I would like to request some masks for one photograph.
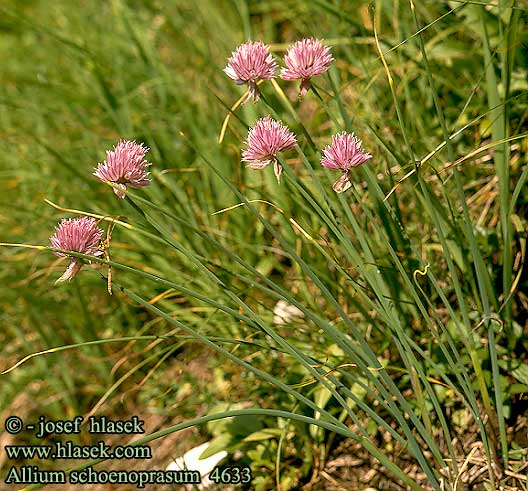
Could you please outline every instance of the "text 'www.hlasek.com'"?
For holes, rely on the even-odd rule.
[[[121,470],[98,470],[93,467],[98,462],[91,462],[68,471],[62,470],[47,470],[37,465],[11,465],[4,480],[6,484],[18,485],[45,484],[130,484],[142,489],[149,484],[199,484],[201,480],[200,472],[195,470],[131,470],[129,465]],[[8,445],[4,447],[7,458],[11,461],[54,461],[88,459],[101,461],[112,459],[126,461],[134,459],[152,459],[151,448],[138,442],[128,445],[107,445],[103,440],[91,445],[79,445],[68,439],[64,441],[57,441],[44,445]],[[127,435],[144,434],[143,423],[136,415],[127,420],[112,420],[103,416],[99,417],[90,416],[86,422],[82,416],[69,420],[46,420],[42,415],[36,424],[26,424],[17,416],[10,416],[5,420],[4,427],[7,432],[14,435],[24,430],[33,432],[36,438],[41,439],[59,435],[64,436],[80,434],[83,421],[89,434],[96,435],[120,434]]]

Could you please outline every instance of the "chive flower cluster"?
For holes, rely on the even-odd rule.
[[[67,252],[96,257],[104,256],[107,245],[103,239],[103,232],[94,218],[83,216],[61,221],[49,239],[57,257],[69,257],[69,264],[65,272],[56,282],[71,281],[84,265],[82,258]],[[118,197],[124,200],[128,188],[142,188],[149,185],[151,181],[147,169],[151,164],[145,159],[149,149],[144,144],[122,139],[112,149],[106,152],[106,159],[94,169],[93,175],[111,186]],[[259,119],[249,130],[242,155],[242,160],[249,169],[261,170],[272,164],[278,183],[283,170],[277,154],[294,149],[297,143],[297,137],[286,125],[268,115]],[[254,104],[260,99],[259,82],[275,78],[279,67],[268,46],[260,41],[249,41],[237,48],[229,59],[224,71],[237,85],[248,85],[248,96],[243,103],[253,99]],[[287,50],[283,60],[285,66],[280,69],[280,78],[287,81],[300,81],[299,99],[304,97],[311,86],[311,79],[327,71],[334,59],[330,53],[330,48],[317,39],[307,38],[296,42]],[[325,168],[342,171],[342,176],[332,185],[335,192],[342,193],[351,187],[351,169],[369,160],[372,156],[363,150],[361,140],[353,134],[342,132],[333,136],[332,143],[324,148],[321,163]]]
[[[259,80],[273,79],[278,66],[270,52],[269,47],[260,41],[249,41],[237,48],[229,59],[224,72],[239,85],[248,84],[249,94],[244,103],[249,101],[253,97],[254,104],[258,101],[260,95],[257,84]],[[299,97],[303,97],[310,87],[310,79],[327,71],[333,59],[329,47],[323,45],[321,41],[313,38],[308,38],[297,42],[289,48],[283,60],[286,67],[281,69],[280,76],[283,80],[301,80]]]
[[[112,151],[106,151],[106,159],[103,163],[99,163],[93,174],[102,181],[111,185],[119,198],[125,199],[127,187],[138,188],[146,186],[150,184],[149,174],[146,169],[151,165],[145,158],[148,148],[134,141],[120,140]],[[74,252],[95,257],[104,255],[103,230],[99,228],[96,219],[89,217],[82,216],[70,219],[63,219],[55,229],[55,234],[50,237],[51,246],[55,249]],[[70,261],[65,273],[54,283],[73,280],[82,267],[84,262],[78,257],[61,252],[54,252],[58,257],[69,257]]]
[[[261,170],[272,163],[278,183],[283,169],[277,158],[278,153],[293,149],[297,141],[294,133],[281,122],[267,116],[258,120],[249,131],[245,142],[246,148],[242,153],[242,160],[249,169]],[[259,99],[260,93],[257,85],[259,81],[275,78],[278,66],[270,52],[270,48],[260,41],[249,41],[237,48],[229,59],[224,72],[239,85],[248,84],[248,96],[243,103],[248,102],[252,97],[255,104]],[[310,88],[310,79],[327,71],[334,59],[330,53],[330,48],[317,39],[306,38],[294,43],[287,51],[283,59],[285,67],[281,68],[280,77],[288,81],[301,80],[299,98],[304,97]],[[342,193],[351,187],[351,169],[371,159],[372,155],[363,150],[361,140],[353,134],[343,132],[333,136],[332,143],[324,148],[321,164],[328,169],[341,170],[343,174],[333,185],[334,192]]]

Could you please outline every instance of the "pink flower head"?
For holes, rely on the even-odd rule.
[[[63,219],[55,230],[55,234],[49,238],[53,248],[81,253],[86,255],[99,256],[103,254],[100,245],[104,231],[98,227],[95,219],[86,217],[78,217],[71,219]],[[55,283],[66,281],[71,281],[81,269],[83,264],[81,259],[69,255],[70,259],[70,264],[65,272]],[[67,257],[68,254],[56,252],[56,256]]]
[[[280,76],[285,80],[301,80],[301,85],[299,95],[300,98],[304,96],[310,87],[310,78],[328,71],[330,63],[335,60],[330,53],[330,48],[323,45],[321,41],[313,38],[307,38],[299,41],[289,48],[284,58],[284,62],[287,68],[282,68]]]
[[[125,198],[125,194],[126,186],[137,188],[149,185],[150,181],[149,174],[145,169],[152,164],[145,160],[145,156],[149,149],[142,144],[138,144],[134,141],[120,140],[113,150],[106,152],[106,159],[104,163],[100,163],[93,174],[101,180],[105,182],[110,182],[115,185],[114,192],[121,198]]]
[[[344,172],[343,176],[333,184],[334,191],[340,193],[345,191],[350,188],[351,184],[349,173],[351,168],[358,166],[364,163],[373,156],[363,151],[361,147],[362,143],[361,140],[352,134],[343,132],[333,136],[332,144],[327,146],[323,151],[324,155],[321,161],[322,165],[330,169],[339,169]]]
[[[282,167],[276,158],[277,154],[282,151],[288,150],[294,147],[296,143],[296,135],[280,122],[273,120],[269,115],[258,120],[253,128],[249,130],[248,136],[246,141],[247,149],[242,152],[242,161],[248,162],[247,167],[253,169],[262,169],[272,163],[274,164],[274,172],[278,182],[280,182],[280,176],[282,172]]]
[[[257,84],[258,79],[270,79],[274,78],[278,65],[269,51],[269,47],[260,41],[250,41],[239,46],[229,59],[224,72],[239,85],[247,83],[249,88],[249,95],[243,103],[245,104],[252,96],[254,104],[258,101],[260,96]]]

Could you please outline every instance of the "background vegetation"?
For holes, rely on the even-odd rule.
[[[18,414],[25,420],[71,418],[78,414],[141,415],[149,432],[214,412],[258,408],[284,411],[310,418],[311,423],[265,412],[199,426],[185,441],[174,433],[151,444],[160,451],[150,465],[159,468],[190,447],[213,437],[216,449],[227,449],[232,460],[253,465],[255,489],[364,489],[527,489],[528,282],[524,272],[526,233],[528,6],[521,1],[463,2],[399,0],[355,1],[124,1],[92,2],[3,0],[0,10],[0,55],[3,75],[0,91],[0,241],[47,245],[57,221],[73,214],[50,205],[118,218],[133,227],[114,226],[111,239],[115,295],[106,294],[106,268],[85,267],[73,283],[52,287],[65,266],[50,253],[22,248],[2,248],[0,332],[3,370],[32,353],[63,346],[80,346],[33,358],[1,377],[1,415]],[[231,52],[246,39],[264,40],[279,60],[291,41],[310,36],[326,39],[336,60],[329,73],[314,80],[315,90],[298,102],[296,83],[262,84],[263,101],[236,109],[220,139],[224,119],[243,91],[221,72]],[[270,169],[258,173],[244,169],[239,156],[248,127],[267,113],[281,119],[298,135],[299,149],[288,156],[284,181],[278,186]],[[153,184],[121,201],[90,173],[119,138],[135,139],[149,146]],[[337,131],[354,131],[374,158],[354,174],[354,187],[339,197],[329,187],[338,176],[320,167],[321,150]],[[297,308],[285,322],[273,322],[279,300]],[[17,441],[4,435],[4,443],[40,443],[23,433]]]

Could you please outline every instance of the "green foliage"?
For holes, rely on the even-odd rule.
[[[116,222],[110,246],[115,295],[106,296],[107,260],[99,270],[86,265],[73,283],[50,288],[60,270],[51,254],[25,248],[2,248],[2,342],[6,369],[25,355],[60,346],[76,346],[33,358],[7,374],[0,395],[6,409],[24,392],[40,402],[40,410],[57,419],[126,403],[171,417],[176,413],[193,419],[203,407],[217,418],[201,430],[214,439],[209,451],[241,452],[255,474],[254,489],[295,489],[309,481],[317,463],[327,460],[336,434],[366,449],[393,478],[409,489],[456,489],[468,452],[454,441],[467,430],[483,449],[489,485],[498,487],[503,476],[495,469],[513,469],[525,456],[511,435],[517,408],[528,390],[527,284],[523,269],[526,252],[527,111],[526,8],[512,0],[485,7],[473,2],[314,1],[86,2],[73,9],[69,2],[34,2],[7,2],[0,7],[0,54],[4,60],[4,83],[0,90],[1,170],[0,225],[2,242],[47,245],[57,220],[72,213],[46,205],[44,199]],[[281,81],[261,84],[262,101],[234,109],[220,144],[221,126],[243,91],[221,72],[229,55],[244,39],[263,39],[279,58],[291,41],[307,35],[326,39],[336,60],[328,74],[313,79],[313,88],[302,101],[296,100],[297,85]],[[121,200],[90,174],[118,138],[136,139],[151,147],[152,185]],[[257,118],[268,114],[280,119],[298,135],[298,150],[283,161],[284,177],[279,187],[271,172],[245,169],[239,160],[244,137]],[[374,159],[354,171],[352,188],[340,196],[331,191],[336,174],[320,166],[321,151],[335,133],[344,130],[358,134]],[[279,301],[296,311],[284,322],[277,322],[274,313]],[[425,478],[415,480],[403,469],[409,460]],[[189,368],[205,352],[209,363]]]

